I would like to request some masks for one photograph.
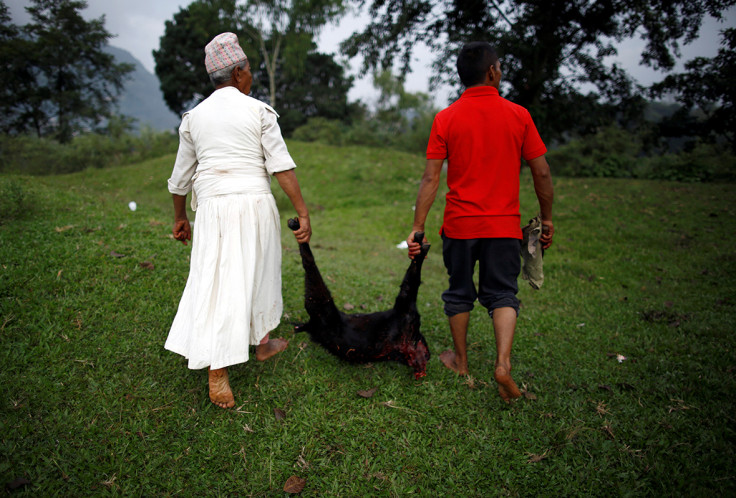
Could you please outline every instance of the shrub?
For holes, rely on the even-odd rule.
[[[571,141],[551,151],[546,155],[555,176],[633,178],[695,182],[725,181],[730,182],[736,181],[736,157],[725,145],[698,143],[689,150],[674,153],[647,155],[641,135],[615,127],[610,127],[601,130],[596,134]]]
[[[339,121],[335,120],[330,120],[323,117],[316,117],[308,119],[307,123],[295,129],[292,135],[292,139],[309,142],[318,142],[330,145],[343,145],[344,141],[344,131],[345,125]]]
[[[20,179],[12,177],[0,176],[0,225],[8,220],[14,219],[26,212],[28,201],[27,191]]]
[[[32,136],[0,136],[0,172],[35,175],[43,175],[69,173],[90,168],[101,168],[137,162],[175,152],[178,144],[177,136],[169,132],[159,132],[144,128],[139,135],[125,133],[110,135],[91,133],[76,136],[69,144],[61,144],[51,139]]]

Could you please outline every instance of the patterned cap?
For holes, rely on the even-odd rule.
[[[239,44],[237,36],[233,33],[227,32],[217,35],[205,48],[205,64],[208,75],[218,70],[232,66],[248,59]]]

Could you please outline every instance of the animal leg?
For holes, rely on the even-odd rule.
[[[401,284],[399,293],[395,302],[394,309],[398,311],[409,310],[415,308],[418,291],[421,281],[421,268],[423,263],[430,248],[430,244],[422,244],[424,238],[424,232],[415,232],[414,241],[422,245],[420,253],[413,258]]]
[[[336,307],[330,292],[325,283],[318,269],[310,247],[308,243],[299,244],[300,254],[305,272],[305,308],[311,319],[310,322],[325,323],[334,324],[340,321],[339,312]],[[298,219],[294,218],[287,221],[289,229],[296,230],[299,228],[299,224]],[[308,323],[300,328],[310,332],[316,332],[316,327],[310,327]]]

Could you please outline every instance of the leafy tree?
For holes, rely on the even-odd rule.
[[[316,26],[308,26],[309,12],[318,20],[324,19],[323,15],[308,10],[310,4],[320,5],[316,0],[289,3],[291,9],[303,9],[307,14],[288,15],[266,30],[266,24],[254,16],[245,21],[248,5],[237,5],[235,0],[197,0],[177,13],[172,21],[167,21],[158,52],[154,51],[156,69],[167,104],[174,112],[180,113],[190,108],[198,101],[212,93],[213,89],[204,67],[204,47],[218,33],[229,31],[239,34],[239,41],[249,59],[254,79],[251,95],[272,104],[277,101],[277,111],[281,114],[280,125],[286,134],[313,116],[345,119],[350,112],[346,96],[353,82],[333,57],[317,52],[312,33],[316,31]],[[330,0],[326,0],[324,5],[333,5]]]
[[[7,6],[0,0],[0,59],[6,69],[0,73],[0,124],[4,133],[29,128],[34,120],[33,110],[34,106],[28,91],[28,84],[32,79],[32,75],[26,62],[26,55],[29,49],[27,41],[20,37],[20,28],[12,23]]]
[[[365,69],[379,67],[388,68],[398,61],[406,73],[415,46],[424,43],[436,54],[434,82],[446,81],[457,85],[453,63],[462,44],[475,40],[487,40],[497,47],[501,55],[505,81],[502,90],[508,98],[530,109],[545,137],[562,138],[569,132],[586,133],[614,119],[629,120],[632,115],[620,115],[623,110],[636,116],[641,110],[641,90],[619,66],[606,66],[604,58],[618,53],[614,43],[639,35],[647,42],[640,62],[659,69],[672,69],[681,43],[687,43],[695,38],[705,14],[717,17],[736,0],[526,0],[406,0],[399,2],[372,0],[368,8],[373,21],[343,43],[343,49],[349,56],[364,55]],[[584,96],[579,89],[581,83],[594,89]]]
[[[31,5],[25,8],[31,17],[31,22],[18,30],[8,23],[7,10],[3,9],[3,37],[11,36],[12,40],[1,52],[8,75],[4,76],[12,92],[17,92],[16,97],[10,100],[8,112],[2,118],[3,127],[9,131],[22,132],[32,129],[40,136],[50,135],[62,142],[70,142],[73,133],[99,123],[112,114],[115,101],[123,87],[125,75],[133,69],[131,65],[114,63],[114,57],[103,51],[112,35],[104,29],[104,17],[86,22],[79,12],[87,6],[86,2],[79,0],[32,0]]]
[[[699,134],[705,138],[713,140],[723,136],[730,142],[732,149],[736,151],[736,28],[728,28],[721,32],[721,47],[715,57],[711,58],[698,57],[685,63],[685,72],[668,76],[652,88],[654,96],[660,97],[665,93],[672,93],[683,106],[672,118],[663,122],[669,135],[688,135]],[[692,111],[698,110],[698,116]]]
[[[283,57],[288,63],[293,75],[300,76],[305,67],[303,55],[309,52],[313,45],[313,38],[325,24],[341,15],[343,11],[342,0],[247,0],[240,10],[242,19],[249,19],[248,23],[243,23],[243,29],[257,46],[263,59],[263,66],[268,76],[269,97],[271,106],[276,107],[276,80],[283,49]],[[287,47],[282,46],[286,40]]]
[[[218,34],[224,32],[237,32],[239,26],[235,12],[235,0],[197,0],[174,15],[173,20],[166,21],[164,35],[160,38],[159,49],[153,51],[156,75],[159,79],[166,104],[173,112],[180,114],[189,109],[200,100],[212,93],[213,89],[204,65],[204,47]],[[254,48],[248,45],[248,40],[241,37],[239,41],[248,56],[252,66],[257,66],[259,59]]]
[[[347,101],[347,95],[352,85],[352,78],[345,75],[345,69],[334,60],[332,56],[312,51],[303,58],[307,71],[280,71],[275,81],[275,96],[279,104],[278,111],[280,115],[279,124],[284,134],[288,135],[296,128],[306,123],[309,118],[316,117],[345,121],[349,121],[354,111]],[[266,101],[270,92],[270,74],[263,68],[265,60],[258,72],[258,85],[253,86],[251,96]]]

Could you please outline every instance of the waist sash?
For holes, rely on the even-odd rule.
[[[242,166],[235,168],[213,168],[195,173],[193,180],[191,204],[192,209],[196,211],[199,202],[212,197],[233,194],[270,194],[270,178],[267,173],[262,167],[248,166]]]

